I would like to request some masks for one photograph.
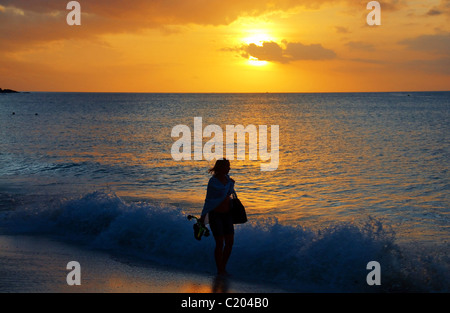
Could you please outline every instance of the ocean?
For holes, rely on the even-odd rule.
[[[174,160],[171,149],[177,139],[171,136],[174,126],[185,125],[194,132],[194,118],[202,117],[202,126],[216,125],[225,131],[227,125],[279,127],[279,161],[275,170],[261,171],[262,160],[232,159],[230,175],[236,182],[236,191],[247,210],[249,223],[236,226],[235,243],[228,269],[240,280],[276,286],[290,292],[304,291],[319,292],[448,292],[450,285],[450,252],[449,148],[450,92],[342,93],[300,94],[191,94],[59,93],[33,92],[0,95],[0,236],[42,236],[115,255],[125,255],[139,262],[161,264],[177,270],[214,272],[213,238],[193,239],[192,223],[185,218],[187,214],[200,215],[213,160],[195,160],[193,143],[191,160]],[[369,261],[377,261],[381,266],[381,285],[371,286],[366,281]],[[9,289],[0,276],[0,291]],[[203,138],[203,145],[211,138]]]

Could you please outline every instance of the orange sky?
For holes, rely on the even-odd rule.
[[[80,0],[82,15],[82,26],[67,26],[67,1],[55,0],[0,0],[0,87],[24,91],[135,92],[332,92],[450,90],[450,0],[436,0],[418,1],[396,0],[381,1],[381,26],[368,26],[366,21],[368,1],[354,0],[159,0],[152,1],[144,0]]]

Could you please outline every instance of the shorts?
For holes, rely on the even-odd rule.
[[[209,213],[209,222],[211,230],[215,238],[216,237],[223,236],[231,234],[234,234],[234,227],[232,217],[230,213],[230,212],[221,213],[213,211]]]

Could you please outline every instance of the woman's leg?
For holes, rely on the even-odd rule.
[[[210,213],[210,225],[215,239],[216,245],[214,253],[218,274],[226,274],[226,266],[229,258],[231,254],[234,241],[234,229],[232,221],[231,215],[225,214],[220,214]]]
[[[218,273],[218,274],[222,274],[226,273],[225,269],[224,258],[224,247],[225,237],[223,236],[215,236],[216,245],[214,253],[216,265]]]
[[[234,233],[226,235],[225,234],[224,242],[225,240],[225,245],[223,251],[223,266],[225,273],[226,271],[226,266],[229,258],[231,254],[234,241]]]

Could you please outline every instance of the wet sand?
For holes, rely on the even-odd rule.
[[[240,281],[233,277],[229,278],[218,277],[212,273],[199,273],[182,271],[158,265],[145,261],[140,262],[123,256],[114,256],[102,251],[96,251],[46,238],[20,235],[21,236],[0,236],[0,292],[5,293],[206,293],[219,292],[242,293],[261,293],[284,292],[275,288]],[[81,285],[69,286],[66,279],[71,270],[65,268],[70,261],[77,261],[80,265]]]

